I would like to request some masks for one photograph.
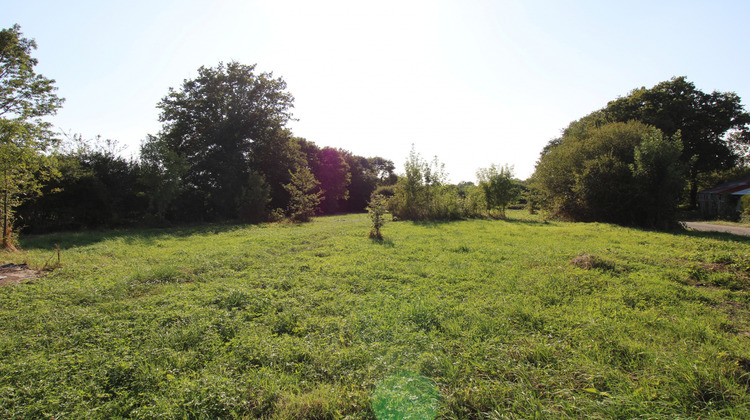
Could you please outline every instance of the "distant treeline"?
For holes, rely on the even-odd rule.
[[[413,150],[406,162],[406,173],[400,177],[395,174],[393,161],[380,157],[362,157],[345,150],[329,147],[320,147],[313,142],[293,135],[286,125],[291,118],[292,99],[283,80],[268,73],[255,73],[255,67],[232,62],[212,68],[200,67],[197,78],[185,81],[179,90],[171,89],[159,104],[162,129],[158,134],[148,136],[141,146],[138,158],[126,159],[119,154],[116,141],[85,140],[75,135],[49,157],[53,172],[34,194],[25,197],[15,209],[16,225],[29,232],[185,224],[237,221],[251,223],[277,220],[308,221],[310,216],[365,211],[373,195],[379,195],[378,200],[387,200],[390,211],[397,219],[428,220],[491,216],[503,217],[505,208],[516,201],[525,187],[513,178],[511,167],[493,167],[479,170],[479,186],[468,183],[453,186],[446,183],[447,176],[436,158],[430,165]]]
[[[223,171],[226,182],[236,182],[234,190],[189,181],[189,168],[181,168],[181,176],[170,178],[170,169],[147,152],[138,159],[127,159],[120,155],[114,142],[87,142],[77,137],[74,142],[75,147],[57,156],[58,175],[44,186],[41,194],[24,202],[16,211],[24,232],[33,233],[67,230],[184,224],[231,221],[256,222],[284,216],[290,198],[282,186],[290,181],[289,169],[301,164],[308,167],[320,183],[318,187],[324,198],[317,210],[317,215],[364,211],[371,194],[378,186],[395,184],[397,178],[391,161],[378,157],[361,157],[344,150],[327,147],[321,148],[307,140],[290,136],[280,139],[285,148],[281,158],[261,160],[258,166],[247,170]],[[228,166],[217,160],[215,170]],[[142,147],[147,150],[154,145],[147,142]],[[202,170],[192,176],[200,177]]]
[[[293,98],[283,80],[270,73],[256,73],[255,66],[232,62],[211,68],[201,67],[196,78],[184,81],[179,89],[171,88],[159,103],[161,130],[143,140],[138,158],[121,158],[114,141],[87,141],[74,135],[64,148],[44,116],[53,115],[64,103],[55,93],[54,81],[33,72],[37,62],[30,54],[37,44],[23,37],[18,26],[0,31],[0,85],[8,88],[0,91],[0,217],[3,249],[13,250],[18,227],[28,232],[240,221],[250,223],[287,219],[297,222],[308,221],[312,215],[364,211],[372,200],[399,220],[449,220],[476,217],[504,217],[507,207],[524,201],[531,212],[540,207],[551,216],[577,221],[597,221],[652,228],[674,227],[680,203],[695,209],[698,190],[750,171],[750,115],[733,92],[702,92],[682,76],[649,88],[641,87],[572,123],[543,149],[532,177],[523,183],[513,178],[512,166],[493,166],[477,170],[477,184],[449,185],[441,163],[424,161],[414,149],[406,160],[404,174],[395,175],[393,161],[380,157],[362,157],[342,149],[323,147],[293,134],[287,125],[292,118]]]

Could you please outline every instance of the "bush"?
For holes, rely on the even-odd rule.
[[[400,177],[394,189],[394,194],[388,203],[389,210],[397,219],[410,220],[453,220],[466,217],[467,212],[464,199],[457,187],[445,185],[447,176],[444,170],[444,165],[435,158],[431,163],[425,162],[413,148],[405,164],[406,176]]]
[[[477,171],[477,177],[479,180],[479,184],[484,193],[487,210],[498,210],[501,218],[505,218],[505,210],[512,201],[518,198],[519,192],[517,185],[513,178],[513,171],[511,167],[507,165],[503,167],[493,165],[488,168],[482,168]]]
[[[302,167],[295,172],[291,174],[292,179],[289,184],[283,185],[290,195],[290,200],[288,208],[289,219],[294,222],[308,222],[316,212],[323,198],[322,193],[319,188],[320,184],[308,168]]]
[[[637,122],[590,125],[584,121],[572,123],[560,139],[551,142],[543,152],[532,178],[534,188],[541,193],[544,205],[551,213],[568,220],[579,221],[595,221],[654,228],[666,228],[674,223],[678,200],[686,181],[684,168],[680,160],[682,146],[679,134],[668,139],[656,128]]]
[[[740,222],[743,223],[750,223],[750,196],[746,195],[741,197],[741,206],[742,210],[740,216]]]
[[[395,185],[381,185],[376,188],[371,194],[371,198],[376,195],[380,195],[386,198],[387,199],[389,199],[395,195]]]
[[[384,217],[387,210],[387,202],[384,196],[375,194],[368,205],[367,209],[372,223],[371,229],[369,233],[369,237],[375,239],[381,240],[384,239],[380,230],[385,223]]]

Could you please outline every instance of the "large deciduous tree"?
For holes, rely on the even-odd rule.
[[[668,81],[664,81],[649,89],[643,87],[634,90],[628,95],[610,102],[598,115],[608,122],[624,122],[635,120],[651,125],[661,130],[665,136],[674,136],[679,130],[682,139],[683,149],[681,160],[688,165],[690,188],[690,204],[695,207],[698,188],[698,179],[701,174],[731,168],[743,157],[738,154],[739,149],[733,146],[733,141],[739,140],[746,143],[750,135],[750,115],[745,110],[738,95],[731,92],[719,92],[705,93],[698,89],[684,77],[675,77]],[[740,136],[729,136],[736,131]]]
[[[0,193],[2,221],[2,249],[13,250],[12,236],[14,208],[25,199],[40,191],[42,183],[54,173],[48,153],[55,141],[51,132],[49,123],[42,120],[44,116],[54,114],[64,101],[55,94],[54,81],[36,73],[34,69],[38,62],[30,53],[36,48],[35,40],[22,37],[19,25],[0,31]]]
[[[171,89],[158,105],[161,110],[160,120],[163,124],[162,132],[150,140],[162,143],[156,150],[168,151],[187,168],[180,176],[183,183],[181,195],[185,208],[191,208],[205,219],[236,219],[243,210],[254,204],[241,202],[254,194],[249,195],[240,193],[258,187],[250,184],[263,177],[277,195],[284,194],[281,185],[290,179],[289,170],[298,166],[299,152],[284,126],[291,119],[292,95],[286,91],[286,83],[280,78],[274,78],[271,73],[255,73],[255,66],[232,62],[212,68],[201,67],[195,79],[185,80],[180,90]],[[263,196],[257,199],[268,201]],[[275,197],[279,202],[284,198]]]

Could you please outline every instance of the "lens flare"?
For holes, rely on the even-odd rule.
[[[402,372],[383,379],[377,386],[371,398],[373,412],[378,420],[395,419],[420,419],[430,420],[435,418],[439,405],[439,393],[436,385],[429,379],[412,372]]]

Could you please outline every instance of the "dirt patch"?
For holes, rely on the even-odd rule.
[[[743,264],[731,263],[696,263],[686,269],[687,276],[682,283],[689,285],[700,287],[727,289],[735,291],[746,290],[750,289],[750,275],[744,263]]]
[[[589,254],[584,254],[576,257],[571,260],[569,264],[582,269],[587,270],[597,269],[605,271],[614,271],[616,268],[612,262],[605,260],[598,256]]]
[[[0,266],[0,286],[12,286],[37,278],[41,276],[41,272],[36,270],[31,269],[25,264],[15,265],[17,264],[8,264]]]

